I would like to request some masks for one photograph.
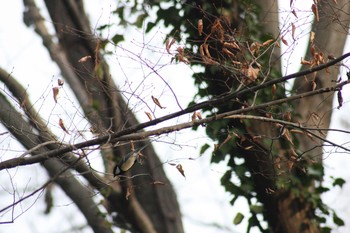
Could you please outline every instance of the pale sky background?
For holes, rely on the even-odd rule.
[[[198,158],[200,146],[205,142],[213,144],[206,136],[202,128],[198,133],[188,130],[168,135],[155,144],[156,150],[164,163],[164,167],[176,190],[183,215],[184,226],[187,233],[202,232],[217,232],[221,233],[234,232],[245,232],[246,224],[233,226],[232,222],[236,212],[247,212],[246,202],[242,200],[233,207],[228,204],[231,197],[220,185],[220,179],[225,170],[224,165],[209,165],[210,154],[208,153],[193,161],[187,158]],[[8,1],[5,7],[0,8],[0,14],[4,20],[0,21],[0,66],[12,74],[26,87],[37,110],[44,113],[51,128],[61,136],[62,140],[72,143],[80,139],[73,133],[71,137],[64,136],[57,124],[59,116],[66,122],[75,122],[69,125],[69,129],[87,129],[87,125],[79,116],[74,99],[70,97],[68,85],[64,86],[64,91],[60,92],[58,105],[54,105],[51,90],[61,76],[56,66],[52,62],[41,41],[32,30],[27,28],[22,21],[23,5],[22,1]],[[73,203],[56,187],[55,206],[51,214],[46,217],[43,213],[45,207],[43,196],[35,196],[16,208],[16,214],[26,211],[11,224],[0,225],[0,232],[47,232],[47,225],[51,232],[70,232],[73,225],[84,225],[84,219],[77,212]],[[159,96],[168,109],[155,111],[157,117],[178,110],[171,93],[157,75],[148,75],[151,71],[145,66],[140,66],[138,62],[132,63],[133,55],[118,49],[112,51],[119,55],[109,57],[112,75],[117,79],[121,89],[129,91],[142,82],[139,93],[147,102],[151,95]],[[17,198],[32,191],[48,180],[45,171],[37,164],[34,168],[22,167],[0,173],[0,178],[3,182],[0,186],[0,209],[12,202],[12,184],[18,191]],[[164,52],[161,42],[167,35],[164,29],[159,28],[143,39],[143,31],[127,31],[128,38],[123,48],[132,49],[150,64],[164,64],[169,62],[170,56],[162,56],[159,51]],[[174,90],[184,108],[196,92],[191,76],[191,68],[183,64],[171,64],[158,71]],[[350,232],[350,213],[346,207],[350,204],[347,198],[350,192],[350,185],[346,184],[344,190],[335,189],[324,197],[328,203],[337,210],[338,215],[345,220],[347,225],[333,232]],[[91,18],[91,25],[103,24],[113,20],[109,12],[114,9],[114,1],[109,0],[89,1],[86,9]],[[350,162],[348,153],[330,153],[325,160],[327,174],[341,177],[350,181],[348,169]],[[292,50],[287,50],[289,59],[283,63],[287,73],[297,72],[301,55],[297,51],[307,40],[307,28],[298,27],[297,36],[302,39],[297,44],[291,45]],[[19,156],[24,150],[8,135],[0,136],[0,159],[5,160],[14,155]],[[343,91],[344,107],[335,111],[331,128],[342,128],[349,124],[346,114],[350,110],[348,104],[349,96],[346,92],[347,88]],[[350,136],[330,133],[329,139],[341,144],[349,141]],[[174,167],[165,163],[174,160],[182,164],[186,174],[185,180]],[[140,121],[147,121],[142,104],[134,107]],[[142,53],[138,45],[147,41],[149,46],[158,52],[152,55],[147,49]],[[297,24],[306,25],[312,20],[308,15],[299,17]],[[284,14],[282,18],[285,25],[290,25],[291,20],[297,20],[290,14]],[[294,1],[303,3],[295,7],[299,9],[311,9],[304,1]],[[190,115],[174,120],[173,124],[190,120]],[[0,221],[11,220],[11,212],[0,216]],[[99,155],[92,155],[89,160],[95,162],[98,169]],[[280,8],[288,12],[291,8],[287,5]],[[137,104],[137,100],[131,100],[131,104]],[[168,144],[175,141],[178,146]],[[224,227],[218,230],[214,225]],[[11,176],[13,183],[7,182]],[[89,228],[82,232],[92,232]],[[41,13],[48,19],[46,12]],[[289,33],[285,39],[291,39]],[[0,127],[0,132],[6,130]],[[158,63],[160,56],[163,60]],[[86,137],[91,136],[86,132]],[[121,76],[122,71],[126,74]]]

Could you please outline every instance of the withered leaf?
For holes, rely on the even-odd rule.
[[[295,32],[296,28],[294,24],[292,22],[292,37],[295,41]]]
[[[295,10],[293,8],[292,13],[296,18],[298,18],[298,17]]]
[[[181,164],[178,164],[176,167],[179,172],[180,172],[182,176],[186,178],[185,175],[183,168]]]
[[[304,65],[311,65],[314,63],[312,61],[308,61],[303,59],[302,57],[301,60],[301,64]]]
[[[274,98],[276,91],[276,86],[274,83],[271,88],[272,99],[273,98]]]
[[[66,128],[62,119],[60,117],[59,121],[59,125],[63,131],[64,131],[68,134],[69,134],[68,130]]]
[[[197,117],[196,112],[196,111],[192,114],[191,118],[192,122],[195,121]]]
[[[290,131],[291,133],[304,134],[304,131],[295,129],[291,129]]]
[[[284,128],[283,131],[282,136],[293,145],[294,145],[292,138],[288,129]]]
[[[175,43],[175,39],[173,37],[172,39],[168,38],[166,42],[166,49],[169,54],[171,54],[170,50],[171,46]]]
[[[311,7],[313,14],[314,12],[316,22],[319,22],[319,17],[318,8],[316,4],[312,4],[312,7]]]
[[[343,99],[341,91],[339,90],[337,94],[338,104],[338,105],[337,109],[340,109],[342,107],[343,103]]]
[[[202,120],[202,116],[200,112],[196,112],[196,115],[199,120]]]
[[[287,41],[283,36],[281,39],[281,40],[283,43],[284,44],[287,46],[289,45]]]
[[[314,44],[315,34],[315,32],[311,31],[310,36],[310,43],[313,44]]]
[[[53,97],[55,102],[57,103],[57,97],[59,93],[59,88],[58,87],[54,87],[52,88],[53,92]]]
[[[151,122],[153,119],[153,118],[150,112],[146,112],[145,110],[145,113]]]
[[[274,40],[272,39],[270,39],[266,41],[262,44],[262,46],[266,46],[271,44]]]
[[[56,80],[58,81],[58,85],[61,86],[63,86],[64,82],[64,80],[60,79]]]
[[[186,65],[190,64],[190,63],[184,55],[180,53],[178,53],[177,55],[176,53],[176,58],[181,62],[185,63]]]
[[[203,28],[203,21],[204,20],[200,19],[198,21],[198,30],[199,36],[202,36]]]
[[[84,63],[90,59],[91,59],[91,56],[87,55],[89,56],[85,56],[79,59],[78,62],[80,63]]]
[[[151,97],[153,101],[159,108],[164,109],[167,107],[163,107],[160,103],[158,99],[153,96],[151,96]]]
[[[245,84],[247,85],[253,82],[258,78],[258,74],[260,70],[259,68],[255,68],[250,65],[248,68],[243,68],[242,67],[241,72],[244,74],[246,78],[244,81]]]

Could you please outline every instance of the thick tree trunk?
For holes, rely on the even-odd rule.
[[[272,232],[279,232],[288,233],[303,232],[312,233],[321,232],[314,217],[314,209],[308,201],[304,199],[303,195],[295,196],[292,192],[277,188],[276,183],[279,177],[287,177],[291,174],[288,167],[288,159],[293,157],[293,150],[284,149],[276,141],[274,151],[279,151],[281,158],[287,158],[282,169],[276,168],[282,164],[276,161],[269,153],[258,153],[248,154],[246,160],[251,169],[258,193],[259,200],[264,204],[266,216]],[[320,1],[319,8],[320,21],[313,24],[313,30],[315,33],[315,43],[320,52],[324,52],[325,60],[328,54],[338,56],[342,54],[345,43],[350,17],[350,5],[346,3],[348,1],[339,1],[336,6],[333,0],[327,1]],[[329,94],[325,94],[301,99],[293,103],[295,117],[293,121],[299,122],[303,125],[311,127],[329,128],[332,109],[333,95]],[[315,80],[310,76],[306,82],[303,78],[296,79],[293,90],[297,94],[312,90],[313,86],[313,80],[317,84],[316,88],[320,88],[333,85],[339,72],[339,67],[333,67],[325,71],[318,72]],[[318,140],[305,135],[297,135],[298,142],[297,150],[302,153],[307,152],[302,157],[309,162],[321,162],[322,154],[322,140]],[[262,25],[266,25],[263,31],[273,33],[274,37],[278,38],[277,21],[277,0],[271,0],[267,1],[261,0],[255,1],[260,5],[263,10],[262,15]],[[258,122],[258,124],[252,124],[251,130],[253,135],[259,135],[280,136],[277,128],[271,124]],[[326,138],[326,132],[322,132],[321,137]],[[311,59],[309,47],[307,59]],[[318,118],[310,116],[317,113]],[[269,148],[270,145],[265,144],[264,148]],[[277,69],[279,64],[275,64]],[[316,123],[313,119],[318,119]],[[277,132],[271,130],[275,128]],[[268,190],[273,190],[273,192],[268,192]],[[275,54],[272,56],[279,56]]]
[[[90,28],[88,20],[83,9],[82,1],[72,1],[74,0],[57,1],[47,0],[46,5],[55,27],[56,31],[61,47],[68,59],[69,64],[65,64],[74,68],[76,76],[80,85],[84,87],[84,91],[88,95],[90,107],[94,108],[99,114],[100,121],[96,121],[96,116],[89,118],[89,112],[85,112],[92,125],[105,134],[104,129],[109,128],[116,132],[124,128],[138,124],[136,119],[122,98],[108,71],[108,67],[96,49],[98,45],[98,39],[94,38]],[[180,212],[175,193],[162,168],[154,169],[155,165],[161,164],[151,145],[143,152],[147,158],[142,166],[136,166],[133,172],[140,173],[150,174],[150,176],[141,176],[140,179],[134,180],[132,185],[142,184],[141,189],[134,189],[132,196],[128,201],[126,198],[119,199],[116,203],[109,203],[110,206],[118,206],[119,214],[127,218],[128,223],[134,224],[132,228],[142,232],[183,232]],[[112,162],[113,157],[123,155],[129,152],[129,147],[119,147],[107,152],[104,156],[106,166],[109,173],[113,167]],[[92,56],[92,59],[82,65],[78,60],[84,56]],[[159,181],[167,184],[162,186],[152,185],[152,181]],[[125,194],[127,192],[127,186],[122,185]],[[149,225],[147,218],[151,220]],[[110,201],[115,199],[110,197]],[[137,146],[145,145],[142,143]],[[120,206],[125,206],[121,209],[120,210]]]

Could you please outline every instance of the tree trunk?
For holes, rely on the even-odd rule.
[[[297,196],[290,191],[277,186],[277,182],[279,178],[288,179],[288,176],[295,175],[290,170],[289,165],[293,164],[292,170],[299,166],[294,162],[295,152],[293,148],[286,148],[275,142],[274,152],[278,152],[279,162],[271,154],[266,152],[256,153],[246,153],[246,160],[249,166],[255,182],[258,193],[259,200],[264,204],[265,212],[271,231],[288,233],[303,232],[312,233],[321,232],[314,215],[315,208],[305,198],[303,194]],[[330,54],[337,56],[342,54],[345,43],[350,17],[348,13],[350,10],[350,5],[343,1],[339,1],[336,6],[334,1],[329,0],[327,1],[321,1],[318,5],[320,20],[319,22],[314,22],[312,29],[315,33],[315,43],[320,52],[324,53],[325,59]],[[305,126],[314,127],[329,128],[332,110],[333,95],[327,93],[322,95],[316,95],[293,102],[295,118],[291,120],[300,123]],[[293,89],[296,94],[312,90],[313,86],[313,80],[317,84],[316,88],[320,88],[333,85],[339,72],[339,67],[332,67],[330,69],[318,72],[316,76],[308,77],[309,82],[302,78],[296,78]],[[315,139],[304,134],[302,135],[297,135],[298,145],[296,149],[298,153],[304,153],[301,158],[310,164],[322,161],[322,140]],[[262,16],[263,31],[273,33],[274,37],[278,38],[277,21],[277,1],[273,0],[267,1],[257,0],[263,11]],[[253,123],[250,129],[252,136],[257,135],[267,135],[271,137],[276,137],[280,136],[279,128],[271,124],[259,122],[257,125]],[[327,132],[323,132],[319,134],[322,138],[326,138]],[[309,46],[307,59],[312,60]],[[266,149],[271,145],[262,144]],[[282,159],[285,164],[280,168]],[[318,117],[311,117],[317,113]],[[279,65],[275,63],[277,70]],[[317,118],[317,122],[312,120]],[[303,163],[302,167],[307,166]],[[278,56],[278,53],[272,56]],[[310,67],[302,67],[305,69]]]
[[[107,64],[104,61],[98,51],[98,38],[94,38],[90,28],[88,20],[84,11],[82,1],[74,1],[70,0],[60,1],[55,1],[47,0],[45,2],[54,25],[60,44],[62,50],[68,59],[69,63],[64,65],[73,67],[75,72],[75,78],[65,77],[69,83],[80,82],[79,86],[84,88],[83,92],[88,96],[87,110],[85,113],[93,127],[102,133],[106,133],[108,128],[116,132],[122,129],[138,124],[136,119],[119,93],[118,89],[110,75]],[[140,190],[135,188],[129,201],[124,197],[120,199],[109,198],[110,201],[113,200],[117,203],[108,203],[112,207],[118,205],[119,215],[124,215],[129,223],[134,224],[133,229],[142,232],[183,232],[179,207],[176,199],[176,195],[162,168],[154,169],[155,165],[161,164],[151,145],[143,152],[147,158],[145,162],[142,166],[136,166],[133,172],[137,174],[144,173],[151,176],[139,176],[142,178],[134,179],[132,185],[138,186],[141,182]],[[103,153],[107,171],[111,174],[113,166],[112,160],[116,157],[124,155],[130,151],[130,147],[119,147]],[[90,56],[93,58],[83,64],[78,62],[83,56]],[[165,186],[153,185],[153,181],[159,181],[165,183]],[[125,195],[129,186],[122,185]],[[97,118],[95,114],[90,114],[95,111],[99,113]],[[137,144],[142,147],[146,142]],[[121,210],[120,206],[125,206]]]

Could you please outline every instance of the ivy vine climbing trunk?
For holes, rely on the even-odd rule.
[[[314,180],[308,174],[307,169],[316,166],[323,175],[322,160],[322,150],[323,140],[327,135],[327,131],[320,130],[318,134],[320,138],[312,137],[306,134],[296,134],[294,144],[290,146],[284,146],[286,139],[276,125],[258,122],[258,124],[252,123],[250,127],[251,136],[260,135],[267,135],[272,138],[281,138],[279,142],[259,142],[267,149],[258,153],[246,153],[246,159],[250,170],[253,175],[259,198],[264,205],[267,220],[272,232],[284,232],[288,233],[299,232],[317,233],[321,230],[315,215],[316,206],[311,203],[309,192],[316,192],[313,188],[314,181],[322,179],[322,175]],[[350,5],[343,1],[321,1],[318,5],[318,18],[314,20],[311,33],[313,37],[309,44],[305,58],[311,61],[315,59],[315,53],[322,54],[325,58],[329,55],[341,55],[343,51],[350,21],[350,15],[346,13],[350,11]],[[333,107],[333,94],[324,94],[302,99],[293,102],[293,109],[292,120],[305,126],[325,129],[329,128]],[[333,67],[295,80],[293,88],[293,94],[298,94],[320,88],[331,86],[337,79],[339,72],[339,67]],[[279,38],[277,27],[277,1],[263,1],[257,0],[256,3],[262,7],[261,18],[264,33],[272,33],[274,38]],[[288,188],[280,185],[280,180],[293,183]],[[300,181],[293,182],[291,176],[297,176]],[[279,64],[275,64],[275,69],[280,70]],[[310,68],[310,66],[304,65],[302,69]],[[273,57],[276,57],[276,52]]]

